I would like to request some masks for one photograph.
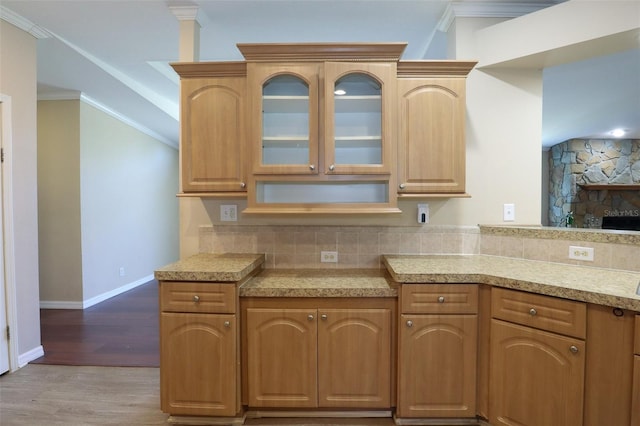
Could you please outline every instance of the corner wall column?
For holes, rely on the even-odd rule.
[[[169,8],[179,22],[179,62],[195,62],[199,61],[200,51],[200,25],[197,19],[198,7],[194,6],[170,6]]]

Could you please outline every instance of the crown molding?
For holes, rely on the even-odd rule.
[[[5,7],[0,5],[0,18],[5,21],[30,34],[38,39],[42,39],[51,38],[52,34],[45,29],[37,25],[25,18],[10,10]]]
[[[198,13],[199,9],[198,6],[186,5],[177,5],[175,6],[168,6],[169,9],[174,16],[180,21],[193,20],[198,21]]]
[[[72,90],[56,90],[53,91],[38,92],[37,97],[37,101],[47,101],[70,100],[79,100],[82,98],[82,94],[80,91]]]
[[[515,18],[558,4],[556,0],[542,3],[488,2],[483,1],[473,2],[469,2],[455,1],[448,4],[444,12],[437,25],[437,29],[443,32],[447,32],[450,26],[457,17],[474,18]]]

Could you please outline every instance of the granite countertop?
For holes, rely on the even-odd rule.
[[[241,286],[239,290],[240,297],[397,297],[397,289],[384,271],[365,269],[325,270],[321,269],[297,270],[287,270],[269,269],[262,272]]]
[[[201,253],[165,266],[155,271],[155,279],[163,281],[203,281],[226,282],[236,282],[240,281],[248,276],[257,269],[261,267],[265,260],[264,254],[217,254]]]
[[[394,281],[405,283],[481,283],[598,304],[640,311],[640,295],[636,294],[640,279],[640,273],[590,267],[481,255],[385,255],[382,259]]]

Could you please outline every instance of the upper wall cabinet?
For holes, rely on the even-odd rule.
[[[456,61],[403,61],[398,64],[398,108],[400,116],[398,130],[398,193],[399,197],[424,196],[465,196],[465,90],[466,76],[476,63]]]
[[[397,213],[397,197],[465,197],[465,80],[475,62],[449,61],[399,61],[406,43],[304,43],[300,44],[237,44],[246,59],[242,62],[192,63],[172,64],[181,78],[181,129],[182,191],[187,195],[248,197],[246,213]]]
[[[181,166],[182,192],[213,193],[222,192],[227,195],[234,192],[245,193],[247,178],[246,158],[248,154],[246,147],[246,64],[242,62],[230,62],[226,63],[191,63],[173,64],[174,68],[181,78],[181,139],[180,146],[182,162]]]
[[[247,60],[247,70],[252,161],[252,174],[248,182],[248,208],[244,212],[259,213],[309,212],[314,213],[397,212],[395,171],[396,157],[395,129],[396,123],[396,64],[406,44],[400,43],[380,44],[301,44],[289,45],[239,44],[239,48]]]

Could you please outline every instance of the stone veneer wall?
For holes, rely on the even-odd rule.
[[[349,226],[259,226],[214,225],[199,227],[199,244],[200,252],[211,253],[237,252],[242,253],[266,253],[266,268],[381,268],[380,254],[479,254],[480,231],[478,227],[440,226],[417,227]],[[338,263],[320,263],[321,251],[338,251]]]
[[[596,227],[600,226],[603,215],[633,215],[640,211],[640,191],[583,190],[578,184],[640,184],[640,140],[595,140],[573,139],[553,146],[549,158],[549,170],[550,174],[549,187],[549,225],[554,226],[564,226],[563,219],[569,211],[574,212],[575,227],[583,227],[589,218],[595,218]]]

